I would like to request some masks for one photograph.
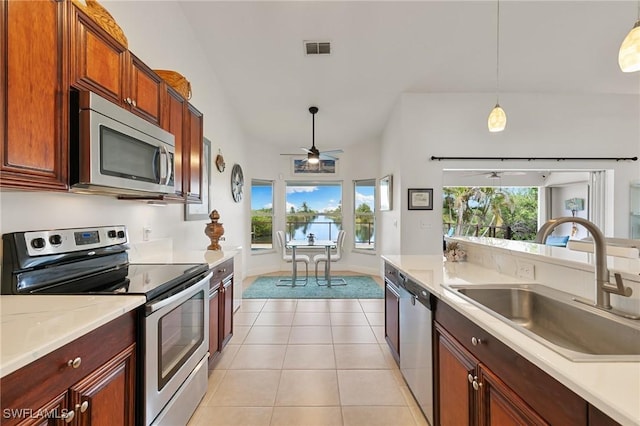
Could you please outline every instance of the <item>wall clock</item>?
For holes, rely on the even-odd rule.
[[[239,164],[235,164],[232,169],[231,176],[231,190],[233,198],[235,202],[240,202],[242,198],[243,192],[244,179],[242,170]]]

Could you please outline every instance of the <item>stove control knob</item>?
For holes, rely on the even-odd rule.
[[[121,230],[117,232],[117,237],[123,239],[121,238],[125,238],[125,232]]]
[[[56,234],[49,236],[49,241],[52,245],[57,246],[61,244],[62,243],[62,239],[61,235],[57,234]]]
[[[42,249],[45,247],[46,243],[45,239],[43,238],[34,238],[31,242],[31,246],[35,249]]]
[[[115,230],[109,230],[107,234],[109,238],[116,238],[117,235]]]

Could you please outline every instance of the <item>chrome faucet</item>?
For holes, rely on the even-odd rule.
[[[554,229],[559,225],[565,223],[577,223],[581,225],[591,233],[594,245],[595,265],[595,307],[606,310],[611,310],[610,297],[611,293],[628,297],[632,294],[632,289],[628,287],[624,287],[621,275],[616,272],[615,277],[616,285],[609,284],[609,271],[607,267],[606,241],[602,231],[593,223],[583,218],[575,217],[559,217],[561,218],[551,219],[541,226],[536,235],[536,243],[543,244]]]

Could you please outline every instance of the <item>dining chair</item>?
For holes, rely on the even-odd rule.
[[[293,256],[287,253],[285,242],[285,235],[283,231],[276,231],[276,237],[278,245],[282,252],[282,259],[288,263],[293,263]],[[304,281],[306,286],[308,279],[308,269],[310,261],[311,261],[309,255],[300,254],[296,254],[296,263],[301,262],[305,264],[306,269],[305,280],[299,279],[295,281]],[[297,285],[290,279],[282,279],[278,282],[291,282],[291,285]],[[297,265],[292,265],[293,268],[297,268]],[[290,285],[288,284],[277,284],[280,285]]]
[[[340,230],[336,242],[336,252],[330,255],[330,262],[336,262],[341,259],[344,243],[346,233],[344,230]],[[319,254],[314,256],[313,260],[315,264],[315,272],[316,282],[318,279],[318,264],[321,262],[327,262],[327,257],[326,253]]]

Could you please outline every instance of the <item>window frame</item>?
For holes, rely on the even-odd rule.
[[[255,179],[251,179],[251,205],[253,202],[254,195],[253,190],[254,186],[271,186],[271,210],[270,214],[263,212],[257,214],[253,214],[259,210],[255,210],[250,206],[251,215],[250,216],[250,250],[251,254],[256,254],[271,253],[276,249],[274,240],[275,234],[274,228],[275,222],[274,204],[275,194],[275,189],[274,180],[264,179]],[[254,217],[271,217],[271,247],[254,247],[254,225],[253,221]]]
[[[376,239],[376,217],[377,211],[376,207],[378,202],[378,191],[376,178],[369,178],[365,179],[357,179],[353,180],[353,233],[353,237],[354,251],[370,254],[374,254],[377,250]],[[373,188],[373,200],[370,213],[358,213],[357,192],[358,186],[364,187],[365,186]],[[358,217],[371,216],[372,231],[369,232],[369,247],[364,247],[362,242],[358,242]]]

